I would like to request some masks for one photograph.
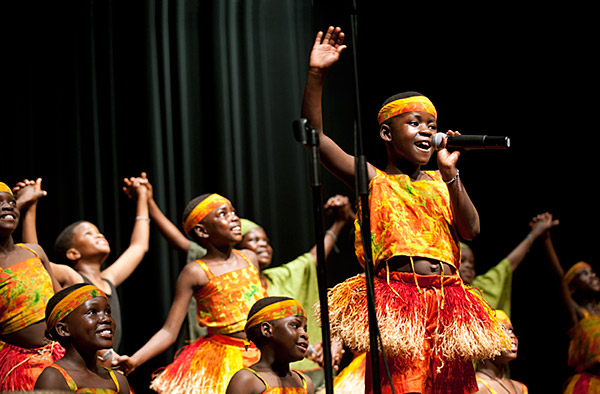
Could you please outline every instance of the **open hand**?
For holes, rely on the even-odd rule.
[[[319,69],[327,69],[329,68],[338,61],[341,53],[347,46],[343,44],[345,34],[340,30],[342,28],[330,26],[324,35],[324,32],[319,31],[316,37],[310,56],[309,67]]]

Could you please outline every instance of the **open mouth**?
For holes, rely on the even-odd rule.
[[[309,347],[308,343],[302,342],[303,343],[298,343],[296,346],[302,350],[302,351],[306,353],[307,349],[308,351],[308,345]]]
[[[113,331],[110,329],[104,329],[99,331],[98,330],[98,334],[101,338],[108,339],[112,339],[113,337]]]
[[[7,213],[5,214],[0,215],[0,219],[3,220],[16,220],[15,214]]]
[[[431,142],[428,140],[421,140],[423,141],[419,141],[415,142],[416,147],[422,150],[429,151],[431,148]]]

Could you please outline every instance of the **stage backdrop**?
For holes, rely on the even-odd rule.
[[[328,76],[324,98],[324,119],[327,130],[345,150],[354,151],[353,124],[359,107],[368,161],[383,167],[385,151],[377,140],[376,112],[385,98],[402,90],[417,90],[429,96],[438,107],[440,130],[457,130],[467,134],[509,135],[514,147],[504,152],[466,152],[460,159],[461,176],[481,215],[482,235],[472,243],[481,273],[506,256],[527,233],[530,218],[548,210],[562,221],[553,234],[565,268],[581,259],[594,263],[596,230],[595,193],[587,184],[596,177],[591,138],[596,99],[590,92],[589,32],[584,23],[576,23],[557,10],[485,10],[425,10],[417,5],[388,8],[374,2],[358,2],[357,35],[351,34],[352,1],[267,0],[263,1],[201,0],[85,1],[20,3],[9,15],[11,29],[5,36],[5,62],[10,66],[4,77],[5,114],[0,121],[4,161],[0,179],[12,185],[21,179],[41,177],[48,194],[38,205],[39,241],[52,259],[54,238],[64,226],[82,218],[96,223],[109,240],[112,251],[108,265],[127,247],[135,216],[134,205],[122,192],[123,178],[148,173],[158,205],[178,225],[186,202],[198,194],[216,192],[229,196],[241,216],[255,220],[266,227],[275,249],[275,265],[291,260],[313,246],[312,204],[308,173],[308,152],[293,140],[291,123],[298,118],[309,53],[317,31],[335,23],[344,29],[350,46]],[[558,392],[567,374],[565,313],[558,297],[558,281],[550,270],[541,249],[535,247],[515,275],[513,322],[521,337],[521,351],[510,372],[536,392]],[[186,257],[172,250],[153,228],[149,252],[139,268],[119,289],[124,313],[124,351],[131,355],[162,326],[173,296],[176,279]],[[330,286],[359,271],[352,249],[352,233],[349,227],[340,239],[340,253],[331,256],[328,272]],[[153,371],[173,359],[174,347],[129,376],[133,388],[143,394]],[[355,196],[336,179],[324,172],[324,199],[337,193]],[[529,367],[546,359],[543,369]],[[356,101],[355,74],[361,99]],[[352,49],[359,55],[354,68]]]

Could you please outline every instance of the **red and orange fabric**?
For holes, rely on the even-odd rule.
[[[102,297],[107,298],[106,294],[95,286],[91,285],[86,285],[76,289],[67,295],[55,305],[50,313],[49,313],[47,321],[47,330],[50,331],[59,322],[85,302],[96,297]]]
[[[36,381],[38,377],[45,368],[64,356],[66,350],[55,341],[41,348],[23,348],[3,342],[0,351],[0,392],[11,391],[28,391],[33,390]]]
[[[51,278],[36,252],[22,244],[16,244],[32,252],[35,256],[11,265],[0,272],[0,297],[3,301],[0,305],[0,335],[7,335],[18,331],[45,318],[45,311],[47,303],[54,293]]]
[[[197,317],[199,326],[208,327],[208,334],[227,334],[244,330],[249,310],[255,302],[267,295],[260,282],[259,273],[255,266],[246,258],[244,254],[234,249],[233,251],[239,255],[247,262],[248,266],[216,277],[202,260],[196,260],[208,277],[209,282],[195,293]]]
[[[260,351],[252,344],[246,344],[245,340],[225,335],[243,330],[251,307],[254,303],[266,295],[260,281],[257,269],[241,252],[233,250],[247,261],[248,266],[216,277],[202,260],[195,260],[203,268],[210,282],[195,293],[198,323],[208,328],[208,337],[200,338],[179,350],[173,362],[155,374],[151,386],[156,392],[173,394],[204,393],[224,394],[232,376],[239,370],[258,362],[260,358]]]
[[[245,326],[246,330],[258,324],[283,318],[293,316],[301,316],[306,318],[306,313],[299,301],[294,299],[290,300],[285,300],[268,305],[261,309],[248,320]]]
[[[377,169],[377,175],[371,180],[369,200],[370,211],[373,261],[375,266],[397,255],[429,258],[447,263],[458,269],[460,264],[460,249],[457,234],[453,226],[454,219],[450,206],[450,199],[447,186],[436,171],[425,171],[433,180],[412,181],[407,175],[389,175]],[[355,223],[355,250],[360,263],[364,266],[364,252],[358,219],[360,212]]]
[[[432,102],[426,96],[414,96],[392,101],[381,108],[378,114],[378,122],[380,125],[386,120],[406,112],[420,111],[429,113],[437,117],[437,112]]]
[[[283,387],[271,387],[261,375],[257,372],[250,368],[244,368],[254,374],[258,379],[262,381],[266,388],[262,394],[307,394],[307,383],[306,378],[301,372],[296,370],[291,370],[295,373],[298,374],[302,382],[302,387],[289,387],[291,386]]]
[[[200,202],[192,211],[186,218],[183,224],[184,231],[187,234],[193,229],[195,225],[199,223],[212,211],[220,207],[225,204],[231,204],[228,199],[215,193],[209,196]]]

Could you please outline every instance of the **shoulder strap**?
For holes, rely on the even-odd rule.
[[[476,377],[476,381],[479,382],[480,382],[487,388],[490,393],[491,394],[497,394],[493,388],[483,379],[478,377]]]
[[[48,366],[59,371],[65,380],[68,386],[70,391],[76,391],[78,388],[74,380],[68,374],[65,369],[60,366],[56,364],[52,364]]]
[[[233,249],[233,253],[234,252],[245,260],[251,270],[258,272],[255,265],[250,261],[244,253],[236,249]]]
[[[110,369],[103,366],[108,372],[111,379],[115,385],[116,387],[116,392],[118,393],[120,390],[119,384],[116,376],[113,370]]]
[[[22,243],[17,243],[16,246],[18,246],[30,251],[31,252],[37,257],[39,258],[40,257],[38,253],[36,251]]]
[[[198,263],[203,270],[207,276],[209,280],[213,280],[215,277],[205,262],[199,259],[194,261],[197,263]]]
[[[255,371],[250,368],[244,368],[242,369],[247,370],[253,373],[256,377],[262,381],[266,388],[266,390],[265,391],[270,389],[270,388],[266,381]]]
[[[307,383],[305,375],[299,371],[294,369],[292,370],[297,373],[300,377],[302,381],[303,387],[305,390],[307,387]]]

